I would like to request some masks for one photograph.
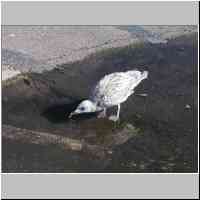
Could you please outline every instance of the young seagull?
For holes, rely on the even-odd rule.
[[[101,111],[101,112],[98,117],[106,117],[106,109],[113,106],[118,106],[117,114],[114,116],[110,116],[109,119],[115,121],[119,120],[120,109],[120,105],[121,103],[126,101],[129,96],[134,93],[134,89],[140,82],[148,77],[148,72],[146,71],[141,72],[137,70],[132,70],[130,71],[113,73],[105,76],[98,82],[91,94],[91,95],[88,100],[85,100],[80,103],[74,112],[73,112],[68,116],[71,117],[77,114],[94,112]]]

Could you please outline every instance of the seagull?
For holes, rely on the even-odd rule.
[[[76,110],[72,112],[69,116],[70,119],[73,115],[75,115],[85,113],[100,112],[99,116],[97,117],[101,118],[102,117],[106,117],[106,109],[110,107],[116,106],[118,107],[117,114],[109,117],[110,120],[115,121],[119,120],[120,108],[120,104],[124,102],[128,99],[128,97],[134,93],[134,89],[142,80],[147,79],[148,75],[148,71],[143,71],[143,72],[136,70],[129,70],[131,71],[121,72],[117,72],[106,75],[99,81],[91,92],[89,99],[83,101],[77,106]]]

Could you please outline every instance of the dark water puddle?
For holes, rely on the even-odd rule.
[[[193,172],[197,170],[197,68],[197,35],[193,34],[174,39],[164,44],[139,44],[135,46],[106,50],[91,56],[82,61],[60,66],[56,69],[40,74],[35,73],[27,74],[27,80],[18,80],[16,84],[9,84],[3,87],[2,94],[2,118],[3,124],[9,124],[14,126],[38,131],[42,131],[87,141],[89,143],[112,148],[111,157],[107,158],[102,161],[92,160],[90,156],[82,153],[68,152],[64,160],[61,152],[49,147],[51,151],[46,151],[41,146],[41,152],[37,151],[37,147],[32,144],[30,148],[23,144],[14,144],[10,142],[3,143],[3,171],[37,171],[66,172],[64,171],[92,172],[96,171],[101,172]],[[68,115],[73,111],[82,99],[86,99],[95,83],[103,76],[112,72],[136,69],[149,71],[149,78],[136,88],[135,94],[146,93],[146,97],[134,95],[121,105],[120,122],[114,123],[106,119],[97,119],[97,113],[77,116],[69,120]],[[40,164],[41,154],[49,158],[49,162]],[[19,148],[29,152],[30,158],[22,152],[15,151]],[[37,158],[30,164],[33,154]],[[117,111],[110,109],[109,114]],[[65,169],[60,166],[64,165]]]
[[[48,119],[51,123],[61,123],[66,122],[72,119],[74,119],[77,121],[89,119],[94,117],[98,114],[94,113],[81,114],[74,116],[73,115],[70,119],[69,117],[70,113],[74,111],[82,100],[78,100],[71,103],[65,104],[55,104],[50,106],[46,108],[45,108],[44,112],[41,113],[41,115]]]

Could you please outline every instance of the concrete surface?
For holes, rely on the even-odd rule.
[[[183,34],[197,31],[197,26],[2,26],[2,65],[4,66],[2,69],[3,81],[14,76],[19,72],[38,72],[40,73],[46,70],[50,70],[61,64],[68,63],[80,60],[97,51],[108,48],[125,46],[140,41],[146,41],[152,43],[166,43],[169,38]],[[6,68],[9,67],[9,70]]]
[[[117,29],[115,27],[103,26],[96,26],[98,27],[90,26],[19,26],[4,26],[2,32],[2,55],[3,59],[2,60],[4,65],[10,65],[16,69],[21,70],[25,72],[29,71],[40,72],[44,70],[50,70],[56,66],[60,64],[67,63],[75,61],[82,59],[88,55],[95,52],[100,49],[113,47],[124,46],[130,44],[133,40],[130,33],[126,31]]]

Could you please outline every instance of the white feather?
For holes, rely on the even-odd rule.
[[[122,72],[118,72],[107,75],[100,80],[97,84],[94,90],[92,91],[91,100],[96,103],[102,107],[108,107],[112,106],[117,105],[127,100],[128,97],[134,92],[134,88],[144,79],[148,78],[148,73],[147,71],[141,72],[137,70],[131,70],[133,71]]]

